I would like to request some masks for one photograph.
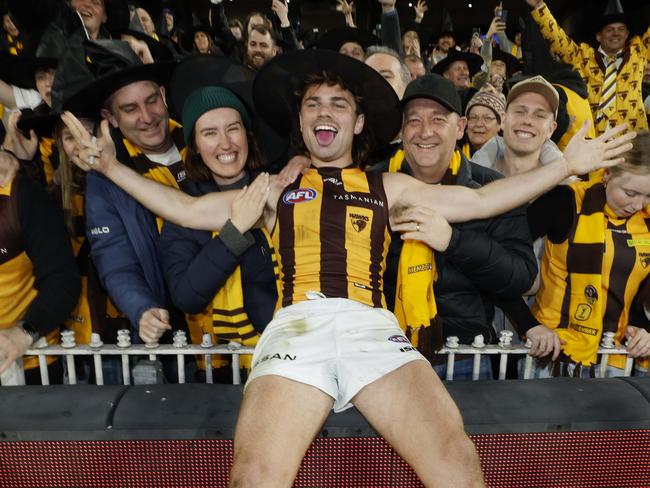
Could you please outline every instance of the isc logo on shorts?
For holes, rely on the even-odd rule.
[[[306,188],[297,188],[299,189],[291,190],[284,194],[283,198],[283,202],[287,204],[295,204],[310,201],[316,198],[317,194],[314,189]]]

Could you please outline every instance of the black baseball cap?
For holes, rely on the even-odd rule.
[[[462,117],[462,106],[460,98],[452,82],[444,77],[437,74],[427,74],[410,82],[407,86],[403,97],[401,101],[403,109],[409,101],[418,98],[425,98],[433,100],[443,105],[451,111],[456,113]]]

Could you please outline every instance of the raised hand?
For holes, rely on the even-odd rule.
[[[352,1],[348,3],[346,0],[337,0],[337,3],[336,10],[340,12],[344,15],[347,16],[352,14],[354,6],[354,2]]]
[[[281,0],[272,0],[272,9],[280,21],[282,27],[288,27],[290,24],[288,14],[288,5]]]
[[[355,27],[353,16],[354,6],[354,2],[352,1],[348,2],[347,0],[337,0],[336,10],[340,12],[344,15],[346,22],[347,27]]]
[[[243,188],[235,198],[231,205],[231,222],[242,234],[254,227],[258,222],[262,216],[268,198],[269,190],[269,177],[268,173],[261,173],[250,185]]]
[[[506,24],[502,21],[500,17],[494,17],[486,35],[486,41],[490,39],[495,33],[504,32],[506,28]]]
[[[443,252],[448,248],[452,233],[452,229],[448,222],[438,213],[425,207],[411,207],[400,212],[393,217],[391,223],[391,227],[393,231],[402,232],[401,237],[404,240],[416,240],[424,243],[436,251]]]
[[[600,136],[591,140],[584,139],[591,122],[586,121],[578,132],[571,139],[564,152],[564,158],[567,162],[567,167],[571,175],[582,175],[601,168],[605,168],[617,165],[623,162],[624,158],[619,156],[633,148],[631,142],[636,136],[636,132],[623,133],[627,127],[625,123],[608,130]]]
[[[116,152],[114,143],[110,135],[109,125],[107,120],[102,120],[100,125],[101,129],[101,136],[97,138],[91,135],[77,118],[71,113],[66,111],[61,116],[62,120],[70,131],[75,140],[75,153],[71,159],[74,164],[84,171],[94,170],[106,174],[110,168],[115,162]]]
[[[378,0],[382,8],[382,12],[386,13],[391,11],[395,9],[395,6],[396,0]]]
[[[565,343],[559,337],[555,330],[550,329],[543,325],[538,325],[528,330],[525,337],[531,341],[531,348],[528,354],[534,357],[544,357],[553,352],[552,360],[555,361],[558,357],[561,351],[561,345]]]
[[[22,115],[20,111],[16,111],[11,113],[9,118],[7,131],[13,143],[13,150],[17,158],[25,160],[31,160],[35,155],[38,148],[39,139],[33,130],[30,130],[29,139],[18,129],[17,125]]]
[[[421,23],[425,14],[428,10],[428,6],[425,1],[426,0],[418,0],[415,6],[414,5],[415,15],[415,22],[420,23]]]

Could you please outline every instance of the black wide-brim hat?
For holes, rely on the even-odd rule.
[[[449,51],[447,56],[439,62],[432,68],[431,72],[442,75],[449,67],[453,63],[457,61],[466,61],[469,70],[470,77],[472,77],[479,72],[484,61],[483,61],[482,57],[476,54],[467,52],[463,52],[453,49]]]
[[[194,52],[194,40],[195,34],[199,32],[203,32],[215,43],[217,43],[216,34],[215,30],[210,26],[206,24],[197,24],[199,25],[194,25],[189,29],[185,31],[181,37],[180,41],[183,49],[189,52]]]
[[[258,73],[253,84],[253,99],[259,113],[282,137],[289,137],[291,130],[298,125],[299,101],[295,92],[302,89],[308,76],[325,72],[330,72],[340,77],[345,85],[354,95],[362,98],[362,111],[365,117],[365,129],[371,136],[371,141],[379,148],[389,144],[397,135],[401,127],[402,116],[399,100],[394,90],[380,74],[365,64],[353,58],[329,50],[297,50],[273,58]]]
[[[40,70],[56,69],[58,64],[58,59],[49,57],[27,56],[11,56],[1,62],[0,66],[3,72],[0,78],[7,83],[21,88],[30,89],[36,89],[35,78],[35,73]]]
[[[317,44],[318,48],[338,52],[343,45],[348,42],[354,42],[360,45],[365,51],[369,46],[378,45],[381,43],[377,37],[362,29],[345,26],[333,28],[327,31],[323,34]]]
[[[62,111],[69,109],[69,101],[81,90],[93,83],[95,79],[85,61],[85,51],[80,47],[68,49],[59,64],[52,86],[52,109],[47,108],[43,103],[34,110],[22,110],[22,114],[17,127],[27,136],[32,129],[40,137],[52,137],[55,126],[60,120],[60,115]],[[78,110],[74,112],[77,116],[96,120],[100,118],[99,111],[91,112]]]
[[[90,112],[99,111],[110,96],[121,88],[132,83],[149,80],[163,86],[168,83],[175,62],[158,62],[151,64],[143,64],[125,41],[106,40],[104,41],[85,41],[86,56],[90,59],[89,68],[94,71],[95,81],[77,92],[67,103],[67,109],[74,112]]]
[[[156,40],[148,34],[130,29],[127,29],[116,32],[116,36],[126,35],[131,36],[138,40],[146,43],[155,62],[173,62],[175,58],[173,51],[168,46],[161,42]]]
[[[516,57],[509,53],[503,51],[499,49],[493,49],[492,54],[492,60],[498,60],[504,62],[506,65],[507,76],[510,77],[517,72],[522,70],[522,66],[520,62]]]
[[[226,88],[235,94],[245,106],[253,122],[252,128],[268,162],[273,163],[285,156],[288,145],[288,140],[279,136],[258,114],[253,99],[253,81],[256,73],[249,68],[228,58],[206,54],[196,54],[186,58],[176,66],[169,82],[168,99],[170,106],[170,111],[176,120],[181,120],[184,104],[188,97],[198,89],[211,86],[218,86]]]
[[[617,23],[622,23],[626,25],[629,31],[631,30],[630,26],[632,25],[631,18],[627,13],[614,13],[610,14],[607,14],[600,17],[596,24],[595,28],[595,32],[599,32],[606,26],[610,24]]]

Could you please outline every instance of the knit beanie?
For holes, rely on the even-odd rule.
[[[493,91],[481,90],[472,97],[468,103],[465,112],[466,117],[473,106],[478,105],[484,106],[492,110],[496,115],[500,123],[505,112],[506,106],[506,97],[501,93],[497,93]]]
[[[208,86],[197,89],[190,94],[183,105],[182,117],[184,138],[187,145],[193,129],[196,122],[202,115],[211,110],[218,108],[231,108],[238,111],[244,124],[247,129],[251,129],[251,118],[246,108],[240,99],[231,91],[222,87],[212,86]]]

